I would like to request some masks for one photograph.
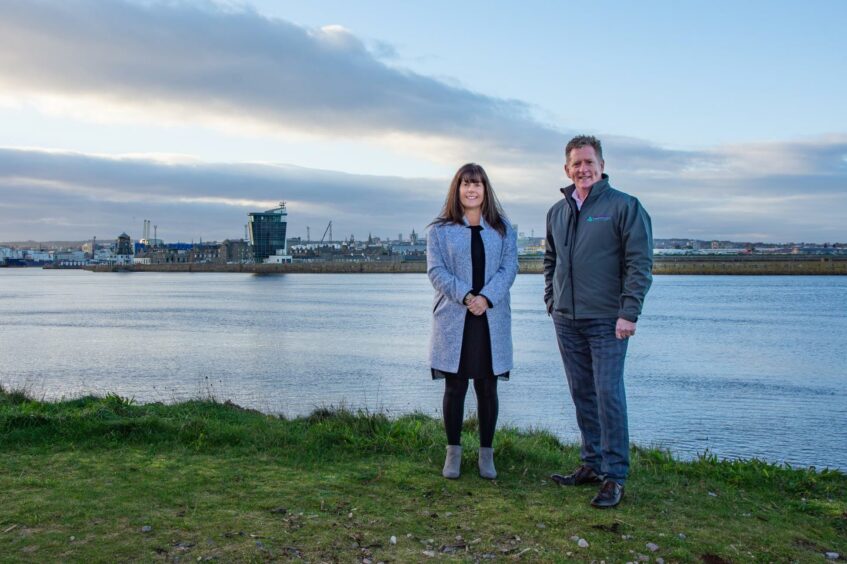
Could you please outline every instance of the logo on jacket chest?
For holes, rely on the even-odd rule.
[[[606,215],[590,215],[586,218],[586,222],[590,223],[599,222],[606,222],[611,220],[611,217]]]

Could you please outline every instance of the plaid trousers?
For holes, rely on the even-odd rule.
[[[625,483],[629,467],[629,442],[626,400],[623,375],[628,339],[619,340],[615,336],[616,319],[586,319],[574,320],[554,311],[552,315],[558,342],[582,438],[581,460],[596,472],[621,484]]]

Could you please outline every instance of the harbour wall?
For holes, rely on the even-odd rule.
[[[847,257],[791,257],[785,256],[763,257],[740,256],[736,257],[664,257],[655,258],[653,273],[671,275],[847,275]],[[92,266],[84,268],[96,272],[224,272],[266,274],[289,273],[424,273],[427,265],[422,261],[394,261],[350,262],[334,261],[330,262],[308,262],[284,264],[232,264],[186,263],[122,266]],[[520,273],[543,273],[543,261],[539,258],[520,258]]]
[[[663,257],[655,261],[653,270],[654,274],[683,275],[847,275],[847,257],[786,257],[782,256],[772,257],[753,257],[743,256],[730,258],[724,257]]]

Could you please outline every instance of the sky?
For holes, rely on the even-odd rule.
[[[804,2],[758,1],[443,2],[231,0],[0,0],[0,241],[111,239],[125,231],[137,239],[147,218],[165,241],[216,240],[243,237],[247,214],[288,203],[290,236],[320,235],[331,220],[335,237],[390,237],[422,230],[440,212],[451,176],[466,161],[484,165],[508,217],[527,235],[543,236],[546,212],[569,183],[562,168],[564,144],[575,134],[594,134],[603,141],[605,162],[612,185],[639,198],[652,217],[655,237],[784,242],[847,242],[847,38],[842,30],[847,4],[840,0]]]

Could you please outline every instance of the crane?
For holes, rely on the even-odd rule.
[[[329,241],[331,244],[332,240],[332,221],[330,220],[320,241],[322,245],[326,237],[327,233],[329,233]]]

